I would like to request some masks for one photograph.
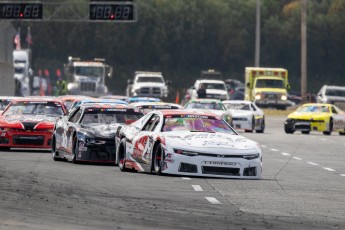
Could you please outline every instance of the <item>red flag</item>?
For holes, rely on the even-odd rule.
[[[20,30],[19,28],[14,38],[14,42],[16,46],[17,51],[18,50],[21,49],[20,33]]]
[[[33,43],[31,34],[30,27],[28,27],[28,33],[27,31],[26,42],[29,44],[27,45],[32,45]]]

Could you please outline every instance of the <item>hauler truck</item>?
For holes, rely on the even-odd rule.
[[[106,77],[111,77],[112,73],[112,67],[105,63],[105,59],[97,58],[91,61],[83,61],[79,58],[69,57],[68,59],[68,63],[64,65],[64,68],[67,81],[68,94],[75,95],[83,95],[95,97],[103,96],[108,94],[108,89],[105,83]]]
[[[287,99],[287,90],[289,90],[290,86],[288,82],[288,70],[281,68],[273,68],[251,67],[245,67],[245,100],[253,101],[260,107],[266,108],[271,107],[279,109],[284,110],[289,106]]]

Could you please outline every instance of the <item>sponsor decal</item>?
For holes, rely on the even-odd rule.
[[[165,159],[164,162],[173,164],[175,161],[172,159]]]
[[[230,147],[234,147],[234,145],[226,141],[219,141],[216,140],[212,141],[205,141],[203,142],[203,146],[223,146]]]
[[[46,104],[49,102],[45,101],[31,101],[27,103],[31,104]]]
[[[125,112],[128,110],[126,109],[106,109],[106,111],[111,112]]]
[[[228,166],[233,167],[240,166],[240,163],[234,162],[226,162],[210,161],[203,161],[202,164],[206,166],[212,165],[213,166]]]
[[[171,153],[167,153],[165,156],[166,159],[171,158],[172,158],[172,154]]]
[[[79,151],[87,151],[87,149],[89,148],[85,147],[85,143],[83,142],[79,142],[79,149],[78,147]]]

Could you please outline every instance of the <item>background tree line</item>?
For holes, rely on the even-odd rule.
[[[68,55],[89,59],[96,57],[106,58],[107,62],[114,67],[113,78],[107,82],[113,94],[120,94],[125,92],[127,79],[132,78],[134,71],[139,70],[162,71],[166,78],[172,80],[174,89],[181,91],[190,86],[199,75],[201,70],[212,68],[221,71],[225,78],[234,78],[244,81],[244,67],[254,65],[255,25],[255,14],[256,0],[138,0],[138,21],[134,23],[99,23],[41,22],[15,24],[22,27],[30,26],[34,43],[32,47],[34,69],[45,68],[53,70],[60,68],[67,62]],[[307,34],[308,44],[308,91],[314,93],[324,84],[344,85],[345,43],[345,0],[313,0],[308,2]],[[300,0],[261,0],[261,57],[260,66],[267,67],[283,67],[289,70],[290,81],[292,90],[300,90]]]

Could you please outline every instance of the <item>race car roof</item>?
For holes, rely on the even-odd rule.
[[[200,111],[199,111],[181,110],[157,110],[154,112],[158,113],[162,113],[163,116],[167,116],[184,115],[201,115],[205,116],[216,117],[217,115],[213,113],[206,112]]]
[[[23,102],[27,101],[31,102],[32,100],[32,102],[36,101],[43,102],[45,101],[50,102],[59,102],[64,103],[60,100],[62,99],[50,97],[24,97],[22,98],[16,98],[11,101],[14,102]]]
[[[125,108],[133,108],[134,110],[134,107],[128,105],[122,104],[114,104],[98,103],[90,103],[88,104],[84,104],[79,107],[81,107],[89,109],[90,108],[94,108],[94,109],[98,108],[102,109],[103,108],[116,108],[120,109]]]
[[[163,102],[134,102],[136,103],[131,103],[131,105],[136,107],[137,106],[173,106],[178,107],[182,109],[183,107],[181,105],[173,103]]]
[[[206,103],[213,102],[221,103],[222,101],[218,99],[207,99],[204,98],[200,99],[193,99],[189,101],[189,103],[193,102],[197,102],[204,103],[202,102]]]

